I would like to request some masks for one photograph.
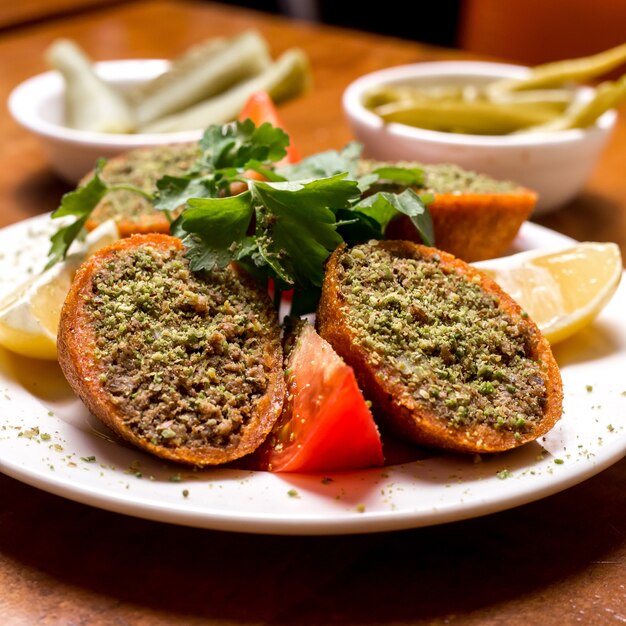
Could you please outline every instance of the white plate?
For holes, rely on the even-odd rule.
[[[626,367],[626,285],[624,281],[612,301],[592,326],[554,350],[564,380],[564,417],[547,436],[514,451],[481,458],[443,453],[387,468],[328,475],[284,475],[228,469],[191,470],[168,464],[125,446],[87,412],[66,383],[56,363],[37,362],[0,350],[0,470],[22,481],[73,500],[139,517],[205,528],[280,534],[335,534],[379,531],[431,525],[478,516],[520,505],[563,490],[603,470],[626,454],[626,380],[622,377]],[[48,247],[49,219],[43,216],[0,230],[0,295],[41,266]],[[562,247],[572,240],[530,223],[525,223],[516,241],[516,248]]]

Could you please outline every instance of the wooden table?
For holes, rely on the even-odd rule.
[[[76,504],[0,475],[0,623],[6,626],[42,624],[86,625],[209,624],[508,624],[614,624],[626,622],[626,461],[622,461],[592,479],[549,498],[502,513],[436,527],[367,536],[301,538],[242,535],[192,529],[139,520]],[[316,75],[314,92],[283,107],[283,117],[304,153],[343,145],[351,137],[340,111],[340,94],[350,80],[368,71],[400,63],[457,56],[461,53],[425,47],[416,43],[294,23],[209,4],[142,1],[0,34],[0,101],[20,81],[44,69],[41,52],[56,35],[76,38],[95,59],[171,56],[206,37],[257,26],[271,42],[274,54],[296,44],[308,51]],[[623,164],[626,154],[626,120],[623,116],[614,137],[585,193],[567,207],[541,219],[541,223],[580,239],[617,241],[626,254],[626,180]],[[34,139],[16,125],[2,109],[0,123],[0,226],[53,209],[66,186],[51,174]]]
[[[124,0],[20,0],[20,2],[3,2],[0,8],[0,29],[6,29],[28,23],[40,22],[52,18],[83,12],[94,7],[100,7]]]

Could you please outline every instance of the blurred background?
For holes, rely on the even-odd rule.
[[[222,0],[224,4],[238,5],[250,9],[289,16],[298,19],[358,29],[448,47],[462,48],[483,55],[489,55],[529,65],[560,59],[586,55],[626,42],[626,0],[503,0],[445,0],[412,2],[409,10],[406,3],[396,0],[385,0],[383,5],[368,10],[356,4],[332,0]],[[0,0],[0,30],[70,14],[90,8],[97,9],[116,4],[131,3],[136,0],[5,0]]]
[[[396,0],[385,0],[384,5],[373,10],[355,10],[354,4],[329,0],[234,0],[230,3],[315,21],[400,37],[442,46],[462,48],[476,53],[498,56],[529,65],[590,54],[626,42],[626,0],[501,0],[445,0],[412,2],[408,11],[407,3]]]
[[[454,46],[456,42],[460,4],[463,0],[439,0],[435,2],[412,2],[407,10],[407,3],[397,0],[385,1],[383,11],[381,6],[371,5],[376,8],[371,10],[363,9],[355,10],[355,4],[333,0],[232,0],[227,3],[289,15],[301,19],[357,29],[409,39],[447,46]]]

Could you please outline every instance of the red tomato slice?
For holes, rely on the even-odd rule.
[[[380,436],[372,415],[358,387],[353,369],[344,363],[329,344],[319,336],[312,326],[306,324],[300,333],[288,361],[287,378],[288,401],[280,419],[259,453],[261,468],[277,472],[302,472],[348,470],[383,465],[384,461]]]
[[[280,128],[287,131],[279,116],[275,106],[271,98],[267,92],[261,91],[251,95],[244,106],[239,116],[239,120],[251,119],[257,127],[266,122],[270,123],[275,127]],[[299,151],[290,140],[285,158],[276,164],[281,165],[288,163],[293,163],[298,162],[301,158]]]

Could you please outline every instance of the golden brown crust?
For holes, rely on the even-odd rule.
[[[434,193],[434,200],[428,207],[432,218],[437,248],[450,253],[468,262],[478,261],[501,256],[508,250],[522,224],[532,214],[538,196],[531,190],[519,188],[507,193]],[[401,239],[421,243],[419,236],[408,217],[402,216],[389,224],[386,236],[390,239]]]
[[[266,392],[255,406],[252,419],[244,427],[240,441],[234,447],[222,448],[207,446],[200,448],[171,448],[156,444],[137,435],[125,422],[123,408],[111,402],[111,398],[99,382],[102,370],[94,356],[96,343],[94,329],[90,324],[86,306],[92,287],[92,278],[105,261],[120,251],[133,249],[138,246],[149,245],[154,248],[181,250],[182,244],[179,239],[167,235],[151,234],[128,237],[100,250],[87,260],[78,270],[62,310],[58,338],[58,357],[60,365],[70,385],[90,411],[123,439],[146,451],[167,459],[198,466],[222,464],[239,458],[253,451],[263,442],[281,413],[285,392],[282,351],[278,327],[272,342],[268,341],[264,353],[265,364],[270,371],[269,382]],[[249,284],[251,291],[263,295],[247,276],[240,274],[241,279]]]
[[[318,331],[355,371],[360,385],[368,399],[372,401],[378,415],[395,430],[410,440],[423,445],[471,453],[497,452],[511,449],[545,434],[561,416],[563,395],[560,373],[548,343],[532,320],[523,316],[520,306],[492,280],[475,268],[445,252],[406,241],[384,241],[377,244],[391,252],[410,257],[439,255],[443,267],[452,268],[478,283],[482,289],[498,298],[500,308],[514,319],[529,335],[530,357],[541,365],[546,387],[546,402],[543,408],[543,417],[532,429],[517,435],[513,432],[481,424],[465,429],[447,424],[422,402],[412,397],[401,383],[393,381],[395,377],[384,376],[385,364],[377,368],[373,366],[367,350],[356,341],[348,326],[350,310],[342,294],[338,277],[338,266],[345,246],[338,248],[331,256],[327,264],[321,299],[317,314]]]

